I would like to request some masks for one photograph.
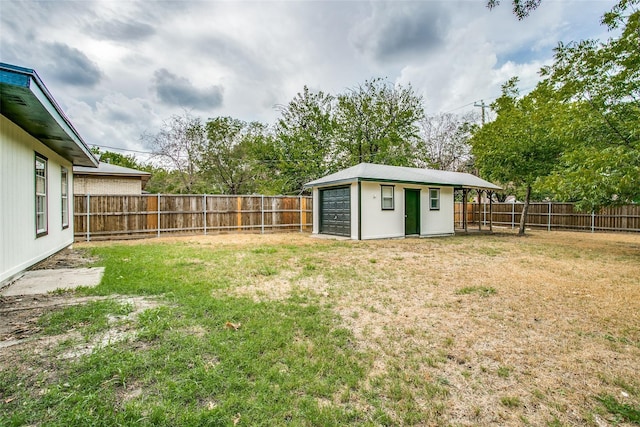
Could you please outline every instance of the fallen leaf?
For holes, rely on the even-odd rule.
[[[241,323],[239,323],[235,324],[228,321],[227,321],[225,325],[226,328],[230,329],[237,330],[241,327]]]
[[[234,426],[238,424],[240,420],[241,416],[240,412],[239,414],[238,412],[235,417],[233,419],[233,424]],[[228,321],[227,323],[229,323]]]

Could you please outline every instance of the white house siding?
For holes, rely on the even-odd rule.
[[[313,208],[312,213],[312,234],[319,235],[320,209],[318,208],[319,204],[319,188],[315,186],[312,190],[312,204]]]
[[[1,283],[41,260],[73,243],[73,197],[69,193],[69,227],[62,230],[61,199],[61,166],[67,167],[69,174],[69,189],[73,188],[72,164],[48,148],[5,117],[0,114],[0,283]],[[47,158],[47,204],[48,234],[36,239],[35,222],[35,188],[34,165],[36,152]]]
[[[421,194],[421,235],[447,235],[454,234],[454,192],[453,187],[439,187],[433,186],[431,187],[423,187]],[[429,199],[429,188],[440,188],[440,206],[439,210],[430,210]]]
[[[74,182],[73,193],[77,195],[91,194],[92,195],[140,195],[142,192],[142,182],[140,178],[123,178],[76,176]]]
[[[362,182],[362,239],[396,238],[405,236],[405,203],[404,199],[405,189],[420,189],[420,208],[421,212],[420,223],[420,236],[454,234],[453,187],[447,187],[371,182]],[[382,210],[381,199],[381,185],[392,185],[394,189],[394,210]],[[440,210],[429,210],[429,188],[440,188]]]
[[[361,195],[362,201],[361,224],[362,239],[368,239],[391,238],[404,236],[404,186],[397,184],[375,183],[366,181],[361,183]],[[381,185],[390,185],[394,187],[394,210],[382,210],[381,191]]]
[[[358,183],[352,183],[351,186],[351,222],[351,239],[357,240],[359,236],[359,229],[358,225],[359,221],[359,208],[358,187]]]

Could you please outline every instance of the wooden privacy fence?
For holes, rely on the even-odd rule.
[[[530,227],[545,228],[549,231],[559,229],[569,230],[604,231],[640,232],[640,205],[630,205],[604,208],[596,212],[578,212],[573,203],[566,203],[545,202],[543,203],[530,203],[526,226]],[[514,228],[519,226],[523,203],[492,203],[491,212],[488,203],[467,203],[467,220],[469,224],[488,226],[491,218],[494,226],[507,226]],[[455,205],[454,214],[456,227],[462,227],[462,203],[458,201]]]
[[[90,240],[115,238],[159,236],[166,233],[201,234],[247,231],[264,233],[279,230],[298,231],[310,231],[312,224],[312,199],[308,196],[271,196],[255,195],[245,196],[209,195],[170,195],[151,194],[147,195],[74,195],[74,235],[77,240]]]

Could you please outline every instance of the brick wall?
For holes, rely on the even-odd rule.
[[[142,182],[140,178],[122,178],[100,177],[92,177],[76,176],[74,179],[74,195],[87,194],[97,195],[106,194],[116,194],[123,195],[127,194],[131,195],[136,194],[141,194],[142,190]]]

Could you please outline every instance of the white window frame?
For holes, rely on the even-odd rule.
[[[61,169],[61,211],[62,229],[65,229],[69,227],[69,197],[68,193],[69,187],[69,172],[66,167],[62,166]]]
[[[48,160],[49,159],[35,152],[34,171],[35,221],[36,237],[44,236],[48,234],[48,192],[47,190],[48,184],[47,180],[48,176],[47,172],[48,170]]]
[[[440,188],[430,188],[429,191],[429,204],[430,210],[440,210]]]
[[[394,185],[381,185],[381,210],[394,210],[395,208]],[[385,194],[385,190],[390,190],[390,194]],[[385,201],[389,202],[385,207]]]

